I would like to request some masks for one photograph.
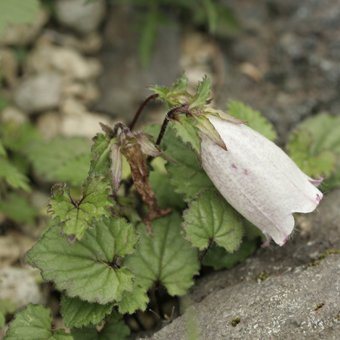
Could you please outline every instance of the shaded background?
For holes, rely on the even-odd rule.
[[[149,93],[149,85],[169,85],[185,72],[193,87],[207,74],[213,82],[215,105],[225,110],[228,100],[235,99],[243,101],[264,114],[277,128],[281,145],[286,141],[288,132],[300,121],[323,111],[337,115],[340,111],[340,3],[336,0],[234,0],[216,1],[217,7],[211,6],[212,1],[116,1],[52,0],[44,0],[40,9],[34,15],[33,24],[10,25],[0,36],[1,87],[0,94],[0,115],[1,125],[11,121],[32,123],[47,140],[60,135],[70,137],[85,137],[85,144],[100,130],[99,122],[110,124],[117,120],[130,121],[139,104]],[[29,166],[33,189],[27,198],[38,212],[15,221],[15,210],[9,218],[0,208],[0,286],[0,301],[8,303],[7,310],[12,312],[30,302],[38,303],[48,301],[57,315],[59,295],[47,284],[41,286],[36,273],[23,264],[24,254],[33,244],[46,225],[47,216],[46,207],[52,180]],[[166,109],[156,103],[147,109],[141,123],[162,121]],[[152,328],[155,322],[153,315],[146,315],[143,320],[145,329]],[[19,203],[12,201],[11,209]],[[62,154],[53,156],[57,161]]]

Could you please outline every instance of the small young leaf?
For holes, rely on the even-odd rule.
[[[211,242],[214,242],[229,252],[234,252],[239,248],[243,234],[243,226],[241,218],[235,210],[215,191],[207,191],[209,192],[204,192],[194,201],[190,203],[189,207],[184,213],[184,226],[187,238],[194,246],[201,250],[207,248]]]
[[[94,220],[110,216],[109,208],[114,205],[113,204],[112,198],[109,197],[111,189],[110,185],[101,178],[88,178],[88,182],[84,185],[83,192],[79,200],[74,200],[70,194],[69,189],[66,185],[60,186],[61,185],[55,186],[52,190],[52,198],[50,204],[50,209],[52,213],[52,217],[63,223],[63,230],[66,235],[74,235],[77,239],[81,239],[86,230],[91,226]]]
[[[128,335],[130,334],[130,330],[124,322],[121,315],[114,313],[106,322],[103,328],[99,332],[95,327],[89,328],[89,327],[77,329],[76,328],[72,329],[73,340],[123,340],[127,339]]]
[[[273,125],[259,112],[254,110],[249,106],[237,101],[230,101],[227,106],[228,112],[230,115],[234,116],[242,121],[250,127],[263,135],[270,140],[274,141],[277,137],[277,135]]]
[[[139,229],[140,235],[140,239],[135,253],[130,256],[126,259],[126,265],[136,276],[136,280],[139,285],[148,289],[157,281],[161,282],[167,289],[170,295],[183,295],[193,283],[193,276],[198,273],[199,267],[196,250],[191,247],[190,243],[183,239],[181,232],[181,221],[180,216],[174,213],[154,221],[152,225],[152,234],[147,233],[145,225],[141,225]]]
[[[203,108],[203,106],[207,104],[207,102],[211,97],[211,82],[210,80],[206,75],[200,83],[199,83],[197,88],[196,93],[193,97],[190,104],[189,109],[199,108]]]
[[[37,216],[37,212],[36,208],[31,205],[29,201],[22,196],[15,192],[8,194],[4,199],[0,201],[0,211],[8,218],[18,223],[28,223],[32,224],[34,222],[34,218]]]
[[[90,149],[88,140],[84,138],[73,138],[57,137],[49,141],[33,143],[27,150],[27,155],[33,166],[36,173],[47,181],[54,182],[67,182],[74,185],[80,185],[86,177],[90,163]]]
[[[256,240],[252,240],[244,239],[241,244],[238,250],[233,253],[228,252],[223,248],[216,245],[212,246],[207,252],[203,259],[203,265],[212,267],[216,270],[224,269],[228,269],[233,267],[237,264],[243,261],[254,253],[257,248],[257,244]]]
[[[132,252],[137,239],[133,226],[121,218],[98,221],[90,228],[86,232],[82,240],[72,244],[65,238],[61,236],[61,229],[57,226],[52,226],[44,233],[42,237],[27,254],[27,259],[30,264],[40,269],[44,279],[54,281],[58,290],[66,290],[67,295],[71,297],[78,297],[85,301],[103,304],[121,300],[124,291],[131,291],[133,275],[126,267],[119,267],[118,260],[123,256]]]
[[[28,178],[21,172],[13,164],[12,165],[8,159],[1,157],[0,158],[0,180],[4,180],[8,185],[15,189],[21,189],[25,191],[30,191],[29,182]]]
[[[73,340],[72,336],[59,331],[53,334],[51,329],[52,325],[52,319],[50,311],[46,308],[40,305],[35,305],[29,304],[25,309],[20,312],[18,312],[15,318],[11,323],[9,329],[6,334],[4,340]]]
[[[173,84],[170,87],[156,86],[150,88],[151,91],[159,95],[159,99],[163,101],[169,108],[175,107],[181,104],[183,104],[182,99],[183,101],[183,96],[186,97],[192,97],[188,94],[187,90],[188,86],[188,79],[184,75],[180,78]]]
[[[114,305],[113,303],[104,304],[104,305],[96,303],[91,303],[82,300],[78,298],[71,298],[65,295],[61,299],[61,314],[63,318],[64,322],[67,327],[75,327],[77,328],[87,326],[91,324],[95,325],[102,321],[105,317],[107,315],[111,313]]]
[[[123,292],[122,299],[117,303],[118,309],[121,314],[127,314],[125,313],[131,314],[137,311],[138,310],[142,310],[143,312],[146,308],[149,301],[149,298],[147,294],[147,289],[144,287],[139,286],[135,283],[133,288],[131,292],[127,291]]]

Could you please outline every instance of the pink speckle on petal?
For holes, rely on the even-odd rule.
[[[231,165],[233,169],[237,169],[237,167],[233,162],[232,165]]]
[[[243,169],[243,173],[246,175],[250,174],[249,173],[248,169]]]

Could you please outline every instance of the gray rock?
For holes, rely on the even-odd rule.
[[[89,1],[79,0],[57,0],[55,4],[56,16],[58,21],[62,24],[80,33],[85,34],[95,31],[98,27],[102,20],[104,16],[106,7],[104,0]]]
[[[62,80],[61,76],[56,73],[50,72],[47,72],[32,76],[25,79],[18,87],[15,92],[15,102],[18,107],[24,111],[30,114],[31,113],[39,112],[57,107],[60,101],[62,89]]]
[[[340,300],[340,214],[339,209],[340,189],[327,195],[317,211],[309,215],[299,216],[298,222],[300,228],[286,246],[260,250],[258,254],[232,270],[214,273],[200,281],[191,293],[192,306],[180,317],[154,335],[151,339],[186,339],[188,332],[198,332],[201,339],[338,339],[340,332],[339,310]]]

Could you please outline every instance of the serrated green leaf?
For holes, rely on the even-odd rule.
[[[146,68],[149,64],[153,48],[157,35],[157,31],[159,23],[159,16],[157,4],[155,1],[150,2],[150,7],[144,18],[141,29],[140,33],[139,48],[139,55],[142,66]]]
[[[38,14],[40,8],[40,4],[38,0],[25,0],[24,2],[20,0],[0,0],[0,35],[5,30],[8,24],[24,24],[33,23]]]
[[[58,331],[56,331],[53,336],[49,339],[47,340],[74,340],[73,336],[69,334],[66,334],[64,331],[60,330]]]
[[[147,294],[147,289],[144,287],[142,287],[135,283],[133,288],[131,292],[127,291],[124,292],[121,300],[117,303],[118,309],[121,314],[127,314],[125,313],[131,314],[137,311],[138,310],[142,310],[143,312],[146,308],[149,301],[149,298]]]
[[[333,116],[323,113],[308,119],[297,126],[290,135],[287,150],[290,156],[299,166],[304,172],[313,177],[326,177],[324,187],[328,189],[334,188],[340,185],[340,116]]]
[[[177,193],[183,196],[188,200],[195,196],[203,190],[214,188],[212,183],[202,168],[197,154],[193,150],[190,145],[186,144],[177,136],[174,128],[170,126],[167,130],[161,144],[161,148],[164,152],[165,156],[169,160],[166,166],[167,171],[170,178],[170,182]],[[148,127],[144,130],[154,138],[158,133],[158,127],[153,125]]]
[[[95,328],[87,328],[75,329],[77,328],[72,329],[72,333],[74,340],[123,340],[127,339],[128,335],[130,334],[130,330],[124,322],[121,315],[114,313],[106,322],[103,328],[99,331]]]
[[[18,312],[14,320],[10,324],[10,326],[5,336],[4,340],[73,340],[72,336],[66,334],[61,331],[58,331],[53,334],[51,329],[52,325],[52,319],[50,311],[46,308],[40,305],[35,305],[29,304],[25,309],[20,312]]]
[[[178,119],[180,120],[173,123],[173,128],[176,132],[176,135],[182,140],[184,144],[189,144],[198,155],[200,152],[200,144],[201,142],[197,132],[197,128],[195,127],[195,123],[193,119],[188,117],[183,116]]]
[[[229,269],[233,267],[237,264],[243,261],[254,253],[257,248],[257,241],[253,240],[244,239],[241,244],[238,250],[233,253],[228,252],[223,248],[216,245],[212,246],[207,252],[203,259],[203,265],[212,267],[216,270],[225,269]]]
[[[11,164],[9,160],[5,158],[1,157],[0,158],[0,179],[4,180],[8,185],[15,189],[21,189],[25,191],[30,191],[29,182],[28,178],[23,173],[18,170],[19,169],[12,164]]]
[[[242,121],[250,127],[263,135],[270,140],[274,141],[277,137],[277,135],[273,125],[259,112],[253,109],[249,106],[241,102],[235,101],[230,101],[227,106],[228,112],[230,115],[234,116]]]
[[[140,239],[135,253],[126,258],[126,265],[136,276],[136,280],[139,285],[148,289],[156,282],[161,282],[166,288],[170,295],[183,295],[193,283],[193,276],[198,273],[199,267],[196,250],[191,247],[190,243],[185,240],[181,233],[181,221],[180,216],[174,213],[165,217],[155,220],[152,224],[152,235],[148,234],[144,225],[141,225],[139,229],[140,235]]]
[[[189,109],[199,108],[203,108],[203,107],[211,97],[211,82],[210,80],[206,75],[201,82],[199,82],[196,92],[192,99],[190,103]]]
[[[240,215],[215,191],[208,191],[200,194],[196,200],[191,202],[188,209],[183,213],[185,231],[187,239],[196,247],[201,250],[207,248],[211,242],[214,242],[229,252],[234,252],[239,248],[244,231],[242,221]]]
[[[6,122],[3,122],[0,127],[0,134],[3,144],[8,150],[19,153],[23,156],[26,156],[27,151],[33,143],[39,142],[43,143],[42,139],[39,132],[36,127],[29,123],[24,123],[20,124],[14,121],[10,121]]]
[[[114,305],[113,303],[105,304],[91,303],[82,300],[78,298],[71,298],[65,295],[61,299],[61,314],[63,318],[64,322],[67,327],[74,327],[78,328],[90,325],[91,324],[95,325],[102,321],[105,317],[107,315],[111,313]]]
[[[5,199],[0,201],[0,211],[8,218],[18,223],[28,223],[32,224],[34,222],[34,218],[37,216],[37,212],[36,208],[31,205],[27,199],[15,192],[13,192],[9,194],[4,198]]]
[[[62,137],[57,137],[51,140],[43,142],[36,142],[27,149],[27,155],[33,166],[36,173],[41,177],[50,182],[67,182],[74,185],[78,185],[82,183],[86,177],[89,169],[90,161],[90,148],[88,140],[84,138],[74,137],[70,138]]]
[[[296,132],[291,137],[288,145],[287,146],[288,151],[293,160],[301,167],[303,171],[307,173],[311,176],[319,177],[320,176],[324,176],[328,177],[334,172],[336,164],[336,154],[331,151],[327,150],[323,150],[313,155],[311,152],[310,147],[313,142],[313,138],[309,132],[305,130],[301,130],[303,131]]]
[[[66,235],[74,235],[77,239],[81,239],[86,230],[93,224],[95,220],[105,217],[110,217],[109,208],[113,206],[112,198],[109,197],[111,190],[110,185],[101,178],[89,178],[84,186],[82,194],[79,200],[72,199],[69,189],[66,185],[62,186],[55,186],[52,190],[52,196],[50,204],[50,209],[53,218],[61,222],[63,226],[63,230]]]
[[[161,172],[157,170],[150,171],[149,179],[151,186],[155,193],[158,203],[161,208],[170,208],[178,210],[181,210],[185,207],[185,203],[183,199],[183,196],[175,192],[173,186],[171,185],[169,175],[166,173]]]
[[[0,111],[4,110],[9,104],[8,98],[7,100],[5,97],[4,97],[0,95]],[[1,71],[0,74],[0,81],[2,77]]]
[[[121,300],[124,291],[131,291],[133,275],[126,267],[118,265],[120,257],[132,252],[134,245],[137,240],[133,226],[129,224],[122,218],[100,220],[87,230],[82,240],[72,244],[61,235],[61,229],[57,226],[52,226],[27,254],[27,259],[30,264],[40,269],[44,279],[54,281],[58,290],[65,290],[69,297],[78,297],[85,301],[103,304]]]
[[[109,175],[111,166],[111,161],[110,157],[112,144],[116,141],[105,134],[99,133],[93,138],[93,143],[91,149],[91,164],[89,174],[93,176],[101,176],[106,177]]]

